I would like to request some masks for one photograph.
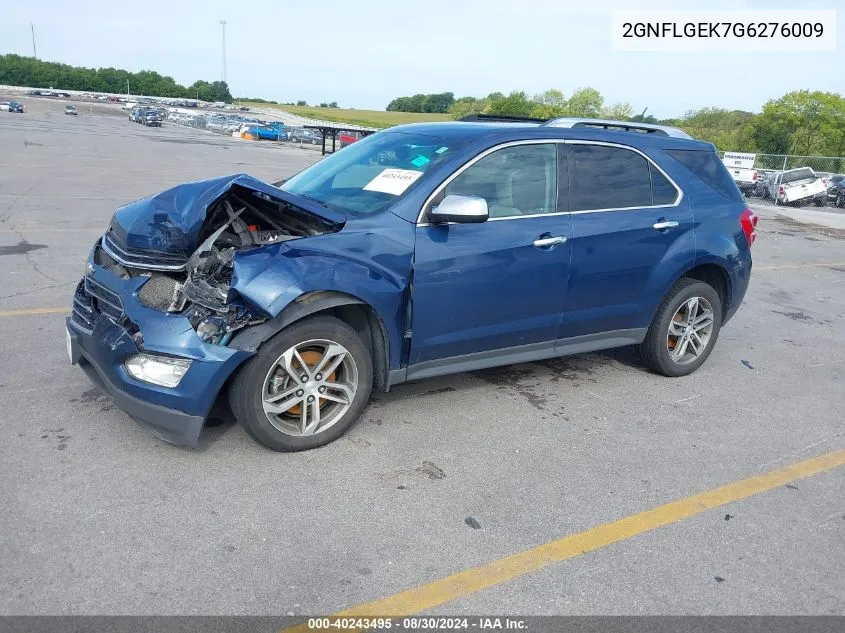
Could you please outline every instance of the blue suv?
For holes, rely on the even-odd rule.
[[[748,288],[756,220],[712,146],[693,139],[678,129],[621,122],[577,119],[505,120],[476,116],[467,121],[400,126],[374,134],[322,160],[289,179],[272,185],[241,174],[182,185],[117,209],[106,232],[92,247],[67,322],[68,355],[127,413],[164,440],[195,447],[208,413],[221,397],[252,437],[271,449],[291,451],[317,447],[339,438],[358,419],[372,393],[410,380],[628,345],[638,346],[645,365],[661,375],[684,376],[696,370],[712,352],[721,327],[735,314]]]

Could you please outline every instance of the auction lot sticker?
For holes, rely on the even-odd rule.
[[[381,192],[399,196],[424,173],[423,172],[393,168],[389,168],[383,170],[380,174],[363,187],[364,190]]]

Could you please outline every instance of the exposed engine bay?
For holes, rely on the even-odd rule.
[[[232,291],[233,259],[237,252],[335,231],[338,227],[287,202],[275,199],[262,192],[235,186],[210,205],[199,234],[199,246],[191,253],[178,254],[128,248],[109,230],[95,251],[95,261],[123,279],[139,276],[149,277],[137,294],[140,302],[148,308],[186,316],[202,341],[225,346],[238,329],[267,320],[268,316],[251,309]]]

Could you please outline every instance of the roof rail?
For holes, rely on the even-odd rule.
[[[476,114],[475,114],[471,114],[461,118],[459,121],[466,122],[483,122],[487,121],[492,122],[509,122],[532,123],[536,123],[541,124],[546,123],[549,119],[536,118],[523,116],[511,115]]]
[[[611,130],[631,131],[636,132],[676,138],[692,139],[694,138],[682,130],[674,127],[643,123],[623,121],[569,117],[560,117],[546,120],[542,125],[550,127],[575,128],[597,128]]]

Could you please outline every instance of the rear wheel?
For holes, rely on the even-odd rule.
[[[372,386],[372,360],[368,350],[354,329],[335,317],[315,317],[297,323],[284,330],[262,346],[257,355],[242,368],[231,387],[229,395],[233,413],[249,433],[264,446],[279,451],[299,451],[322,446],[340,437],[353,425],[367,404]]]
[[[644,341],[640,346],[641,357],[649,368],[665,376],[676,377],[690,374],[700,367],[711,353],[720,332],[722,313],[722,301],[713,287],[701,281],[682,277],[671,289],[659,307]]]

